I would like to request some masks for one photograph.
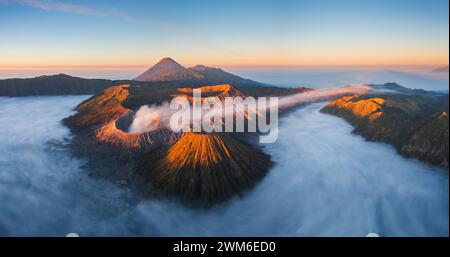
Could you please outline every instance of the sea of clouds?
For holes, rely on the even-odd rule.
[[[274,85],[289,87],[297,87],[302,86],[314,88],[319,88],[338,87],[343,85],[362,84],[381,84],[391,82],[395,82],[403,86],[411,88],[419,88],[427,90],[446,91],[448,93],[449,73],[442,73],[432,72],[433,68],[431,67],[411,68],[395,68],[390,69],[368,68],[296,68],[261,69],[256,68],[252,69],[230,69],[230,71],[244,77]]]
[[[318,112],[325,103],[317,103],[298,109],[280,120],[279,137],[276,143],[266,145],[263,149],[274,157],[275,166],[257,186],[242,197],[206,210],[193,210],[165,200],[141,199],[128,190],[98,179],[91,178],[83,167],[84,160],[73,157],[63,146],[70,137],[69,130],[61,124],[60,120],[74,112],[72,108],[87,97],[79,96],[47,97],[0,98],[0,235],[50,235],[61,236],[73,232],[82,235],[321,235],[350,235],[363,236],[372,232],[385,236],[402,235],[448,235],[448,171],[431,167],[415,160],[402,158],[390,145],[365,141],[362,137],[352,134],[352,127],[341,119]]]

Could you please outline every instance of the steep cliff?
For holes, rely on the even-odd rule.
[[[189,202],[204,205],[225,201],[234,196],[241,194],[245,190],[250,188],[266,174],[271,166],[270,158],[260,150],[242,142],[225,133],[215,134],[206,134],[188,133],[178,140],[174,145],[155,154],[151,154],[143,158],[137,173],[137,180],[147,179],[152,182],[158,189],[170,196],[177,196]]]

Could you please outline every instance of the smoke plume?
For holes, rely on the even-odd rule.
[[[150,106],[146,105],[140,107],[136,113],[133,121],[129,129],[130,132],[147,132],[155,130],[159,128],[170,128],[170,117],[178,110],[171,109],[168,103],[166,102],[158,106],[154,105]],[[368,87],[365,85],[353,85],[343,87],[322,89],[305,92],[279,98],[278,103],[278,108],[281,109],[290,108],[301,104],[319,101],[350,94],[363,94],[368,91]],[[223,114],[225,117],[231,115],[238,115],[247,116],[244,106],[236,106],[236,107],[234,112],[225,112],[223,109]],[[269,107],[266,105],[265,109],[258,105],[257,113],[265,113]],[[207,112],[205,109],[203,113]]]

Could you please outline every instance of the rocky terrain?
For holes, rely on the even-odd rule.
[[[173,145],[154,153],[150,153],[144,156],[139,163],[135,178],[136,184],[141,185],[140,191],[146,192],[149,188],[146,184],[152,183],[157,189],[167,195],[176,197],[190,203],[209,204],[225,201],[236,195],[242,194],[244,190],[249,189],[267,173],[272,165],[271,158],[256,147],[243,142],[227,133],[215,133],[209,134],[189,133],[184,135]]]
[[[191,68],[186,68],[181,65],[172,59],[168,57],[159,61],[159,62],[137,77],[133,80],[144,82],[157,81],[178,81],[203,83],[205,85],[211,85],[229,83],[236,86],[255,85],[262,85],[262,83],[242,78],[233,74],[226,72],[219,68],[208,67],[203,65],[197,65]]]
[[[335,115],[343,118],[354,126],[354,132],[363,136],[369,140],[389,143],[395,147],[401,155],[415,158],[434,165],[448,167],[449,141],[449,122],[448,113],[449,107],[448,94],[439,94],[417,91],[401,88],[400,92],[380,92],[375,91],[369,94],[348,96],[342,97],[331,102],[323,108],[321,112]],[[384,88],[390,88],[394,91],[398,90],[399,85],[384,85]],[[372,86],[379,90],[381,86]]]
[[[70,145],[72,150],[77,155],[88,159],[87,165],[92,175],[108,179],[120,185],[130,186],[147,196],[162,195],[179,199],[191,205],[206,206],[227,200],[249,189],[267,173],[272,164],[270,157],[262,152],[257,145],[242,140],[231,133],[210,134],[198,133],[175,133],[168,129],[161,127],[150,132],[140,133],[128,131],[135,110],[143,104],[150,104],[160,101],[165,101],[177,96],[190,93],[192,88],[162,88],[161,92],[151,87],[121,85],[112,87],[80,104],[75,115],[65,119],[64,123],[71,129],[74,135]],[[202,87],[209,96],[246,96],[235,87],[226,84],[222,85]],[[289,90],[289,92],[298,92],[298,90]]]
[[[163,87],[169,90],[182,86],[188,86],[192,87],[210,85],[224,84],[229,83],[236,86],[248,87],[250,91],[257,91],[254,89],[264,84],[251,80],[242,78],[233,74],[226,72],[219,68],[214,68],[198,65],[192,68],[185,68],[170,58],[164,58],[154,66],[133,80],[86,79],[63,74],[41,76],[33,78],[13,78],[0,80],[0,96],[9,96],[13,97],[28,96],[33,96],[78,95],[92,95],[101,93],[106,88],[117,85],[126,84],[133,86],[141,86],[145,88],[152,87],[157,91],[164,91]],[[281,93],[285,91],[282,89],[268,86],[266,90],[272,91],[277,90]]]

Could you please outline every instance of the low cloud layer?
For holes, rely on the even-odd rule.
[[[325,103],[315,103],[298,109],[281,119],[277,143],[268,145],[263,149],[272,156],[276,165],[256,187],[240,197],[208,210],[193,210],[165,200],[140,199],[127,189],[117,187],[111,183],[89,177],[83,168],[84,160],[75,158],[58,145],[70,136],[69,130],[60,123],[84,97],[66,97],[50,97],[0,98],[0,235],[43,235],[62,236],[72,232],[85,236],[90,235],[139,236],[197,235],[201,236],[224,235],[244,236],[253,235],[315,235],[347,235],[364,236],[371,232],[386,236],[416,236],[435,235],[448,236],[448,172],[425,165],[415,160],[403,158],[391,146],[366,141],[361,137],[351,133],[352,127],[341,119],[318,112]]]
[[[72,4],[58,1],[32,0],[0,0],[0,4],[19,4],[28,6],[47,11],[56,11],[70,13],[85,15],[94,16],[110,16],[113,14],[110,12],[102,11],[90,8],[85,6]]]
[[[155,130],[161,127],[164,128],[171,128],[170,123],[171,117],[177,110],[171,109],[168,103],[164,103],[159,106],[154,105],[150,106],[145,105],[140,107],[136,113],[133,121],[129,129],[130,132],[147,132]],[[291,96],[281,97],[278,100],[278,109],[290,108],[296,105],[318,101],[348,94],[363,94],[368,91],[368,87],[364,85],[355,85],[351,86],[320,89],[312,91],[290,95]],[[242,106],[237,106],[237,112],[227,112],[223,111],[223,116],[229,116],[238,114],[242,116],[245,110]],[[269,113],[269,102],[263,110],[259,105],[258,113]],[[207,109],[202,112],[206,113]],[[190,115],[188,112],[186,115]]]

